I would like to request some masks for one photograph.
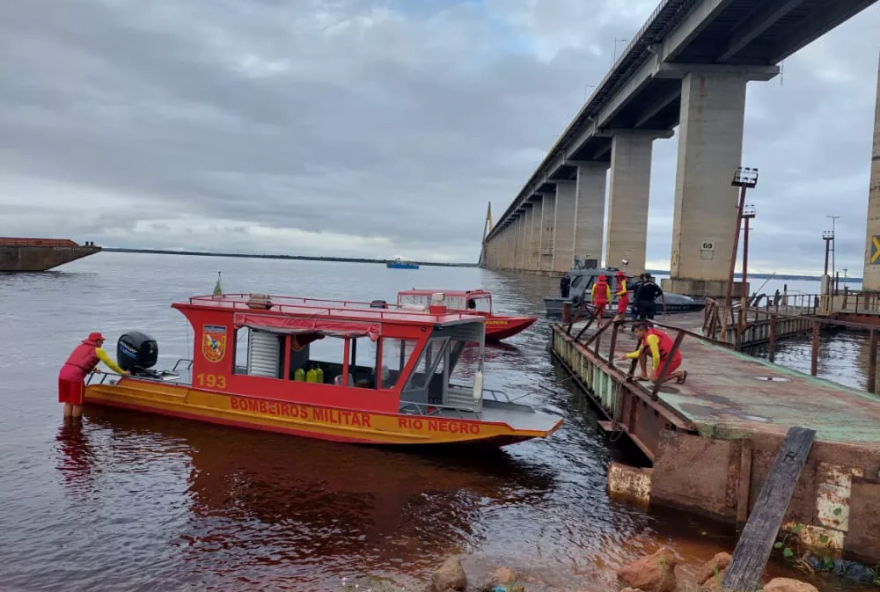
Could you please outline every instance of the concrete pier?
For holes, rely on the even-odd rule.
[[[531,248],[531,240],[533,208],[533,204],[529,202],[523,205],[524,211],[523,219],[522,246],[519,253],[518,263],[517,267],[522,270],[529,269]]]
[[[575,181],[557,182],[557,187],[554,230],[553,263],[553,272],[564,272],[572,268],[574,253],[574,247],[577,201]]]
[[[606,190],[606,181],[608,165],[604,163],[583,163],[578,166],[576,184],[576,214],[574,246],[574,254],[582,259],[595,259],[601,263],[603,246]]]
[[[868,205],[866,246],[863,285],[865,291],[880,291],[880,65],[878,65],[877,96],[874,129]]]
[[[645,271],[647,230],[653,142],[656,138],[655,134],[632,131],[616,132],[612,140],[609,200],[605,256],[605,266],[622,267],[622,260],[627,258],[629,272],[636,275]]]
[[[533,210],[532,229],[530,239],[530,254],[529,269],[534,270],[540,270],[541,254],[542,227],[543,209],[544,204],[542,196],[538,196],[533,202]]]
[[[747,75],[728,71],[687,73],[682,80],[678,155],[670,278],[663,281],[663,289],[669,292],[720,297],[726,293],[733,239],[736,227],[738,192],[731,184],[734,173],[741,164]]]
[[[556,196],[548,193],[543,195],[542,222],[542,231],[540,247],[540,264],[539,269],[543,272],[550,272],[553,268],[553,249],[554,245]]]

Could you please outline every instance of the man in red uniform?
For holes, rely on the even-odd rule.
[[[629,295],[625,272],[623,270],[619,270],[616,275],[617,283],[617,290],[616,295],[618,299],[617,302],[617,313],[615,317],[615,321],[623,321],[629,308]]]
[[[96,332],[91,334],[75,348],[61,369],[59,375],[59,402],[64,404],[64,417],[77,417],[81,415],[84,393],[86,375],[94,371],[98,363],[102,361],[115,372],[119,374],[130,374],[123,370],[112,360],[102,348],[104,337]]]
[[[638,379],[647,380],[648,376],[646,366],[648,353],[643,350],[647,344],[652,360],[652,373],[650,380],[656,384],[659,380],[661,371],[669,356],[674,342],[666,333],[654,328],[649,328],[646,323],[637,323],[635,331],[639,346],[636,351],[621,356],[621,360],[638,358],[641,368],[641,375]],[[680,351],[676,351],[663,382],[675,379],[678,384],[683,384],[687,377],[687,371],[678,369],[682,362],[682,357]]]
[[[605,312],[606,307],[611,299],[611,292],[605,275],[600,274],[596,279],[591,291],[591,302],[595,309],[595,317],[601,319]]]

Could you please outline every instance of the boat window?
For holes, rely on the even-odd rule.
[[[234,373],[239,374],[272,378],[282,378],[284,366],[284,353],[286,349],[286,341],[285,336],[270,332],[246,328],[242,328],[235,333],[235,360],[233,361]]]
[[[431,378],[438,374],[442,375],[445,367],[444,358],[446,353],[446,349],[449,343],[449,339],[439,338],[431,338],[428,342],[423,350],[419,360],[415,367],[407,385],[405,389],[423,389],[427,387]]]
[[[473,305],[469,305],[469,310],[476,310],[480,312],[491,312],[491,300],[489,296],[479,296],[470,298],[469,301],[473,303]]]
[[[418,340],[412,339],[386,338],[380,338],[382,355],[381,369],[381,384],[380,388],[384,390],[390,390],[396,388],[401,373],[410,359],[418,344]]]
[[[578,288],[585,276],[581,274],[577,274],[579,275],[576,275],[572,282],[570,286],[572,288]]]
[[[234,337],[235,341],[234,350],[233,374],[247,374],[247,358],[249,329],[243,326],[236,331]]]

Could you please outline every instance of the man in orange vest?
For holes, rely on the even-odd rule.
[[[652,360],[652,367],[653,371],[650,379],[654,384],[658,383],[663,366],[668,358],[673,346],[673,340],[664,332],[649,326],[645,323],[637,323],[635,331],[639,346],[636,351],[621,356],[622,360],[638,358],[641,369],[640,380],[648,380],[646,365],[648,353],[644,351],[647,344]],[[677,370],[683,361],[680,351],[676,351],[667,372],[664,383],[674,378],[678,384],[684,384],[688,374],[686,370]]]
[[[591,290],[591,300],[592,304],[595,308],[595,313],[596,317],[601,319],[605,312],[605,308],[606,308],[611,299],[611,292],[605,275],[600,274],[597,278]]]
[[[59,402],[64,404],[64,417],[77,417],[81,415],[84,393],[86,375],[94,371],[98,363],[102,361],[115,372],[121,375],[126,375],[130,373],[122,370],[107,354],[102,348],[104,338],[101,333],[93,332],[74,349],[61,369],[59,375]]]
[[[615,317],[615,321],[623,321],[629,308],[629,294],[626,279],[626,274],[623,270],[619,270],[616,275],[617,283],[617,290],[616,295],[618,299],[617,302],[617,313]]]

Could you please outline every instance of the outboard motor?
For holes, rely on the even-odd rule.
[[[388,307],[388,303],[384,300],[373,300],[370,304],[370,308],[376,308],[387,309]]]
[[[158,346],[156,341],[145,333],[137,331],[131,331],[122,335],[117,342],[117,363],[122,370],[130,371],[132,375],[152,375],[155,371],[149,371],[158,361]]]

